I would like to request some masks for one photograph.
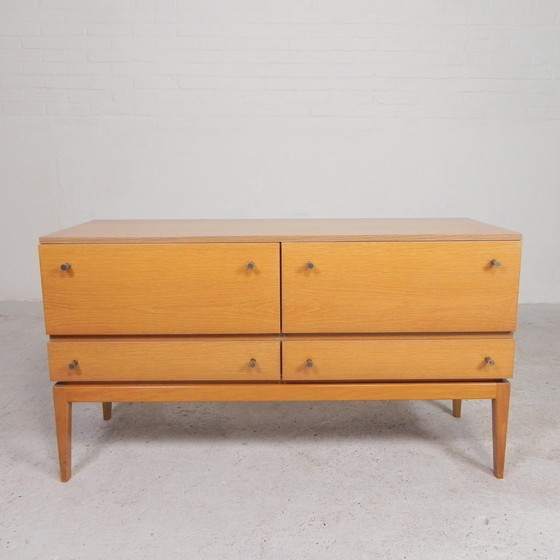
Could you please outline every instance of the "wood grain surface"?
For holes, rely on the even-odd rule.
[[[513,374],[514,340],[482,338],[478,339],[344,340],[285,341],[282,345],[283,380],[288,381],[333,381],[439,379],[448,380],[510,378]],[[494,364],[487,363],[486,358],[491,358]]]
[[[188,244],[180,245],[40,245],[42,283],[47,333],[53,335],[165,334],[207,334],[276,333],[280,330],[279,244]],[[61,271],[60,266],[65,263],[72,265],[69,271]],[[255,269],[247,270],[247,264],[253,262]]]
[[[277,219],[221,220],[95,220],[40,237],[40,243],[170,243],[201,242],[270,242],[293,241],[382,241],[453,240],[520,240],[522,235],[512,231],[466,218],[406,219]]]
[[[95,381],[216,381],[280,381],[280,343],[276,341],[255,339],[242,341],[223,339],[206,340],[146,341],[113,341],[105,339],[86,341],[51,341],[48,345],[51,380],[76,382]],[[71,369],[67,366],[75,360],[78,365]]]
[[[520,256],[520,242],[453,242],[349,243],[282,243],[282,317],[283,333],[392,332],[469,332],[514,331],[516,322]],[[501,266],[491,266],[492,259],[499,259]],[[307,263],[313,263],[313,269],[306,268]]]

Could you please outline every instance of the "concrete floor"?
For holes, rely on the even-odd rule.
[[[0,405],[2,428],[0,463],[0,559],[76,560],[109,557],[119,559],[357,560],[362,559],[559,559],[560,551],[560,305],[524,305],[520,310],[516,375],[513,384],[505,480],[496,480],[492,474],[490,401],[465,401],[462,420],[452,418],[449,402],[130,404],[116,404],[111,422],[102,421],[100,405],[74,404],[73,477],[68,484],[59,483],[54,427],[40,303],[0,303]]]

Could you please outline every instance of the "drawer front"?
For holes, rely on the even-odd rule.
[[[48,345],[48,352],[51,380],[72,382],[113,381],[129,382],[142,381],[280,381],[280,343],[276,340],[252,340],[234,341],[230,340],[152,341],[147,340],[129,341],[51,341]]]
[[[467,339],[329,340],[287,341],[283,343],[283,380],[288,381],[324,381],[407,380],[421,379],[426,380],[489,379],[513,377],[514,343],[512,339],[478,339]]]
[[[287,243],[282,245],[283,331],[287,333],[314,333],[437,332],[471,332],[514,331],[516,320],[518,285],[521,247],[519,242],[459,242],[391,242]]]
[[[280,320],[279,245],[275,243],[238,244],[119,245],[41,245],[40,250],[42,283],[47,333],[53,335],[165,334],[253,334],[278,332]],[[67,270],[60,270],[67,262],[72,266]]]

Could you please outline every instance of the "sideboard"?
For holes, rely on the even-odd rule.
[[[521,249],[521,234],[468,219],[449,219],[170,220],[96,220],[41,237],[39,248],[49,366],[53,389],[61,481],[71,477],[71,426],[73,402],[100,402],[105,420],[111,417],[113,402],[221,401],[318,401],[450,399],[454,417],[460,417],[462,399],[489,399],[492,403],[494,475],[503,478],[510,389],[513,365]]]

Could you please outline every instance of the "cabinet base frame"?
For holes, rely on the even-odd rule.
[[[454,417],[460,415],[460,400],[465,399],[492,399],[493,451],[494,473],[497,478],[503,478],[504,471],[510,388],[509,381],[501,379],[493,381],[437,382],[340,383],[244,384],[144,383],[58,383],[53,386],[53,392],[61,481],[66,482],[71,478],[71,431],[73,402],[103,402],[103,419],[110,419],[112,402],[232,402],[321,401],[414,400],[453,400]]]

